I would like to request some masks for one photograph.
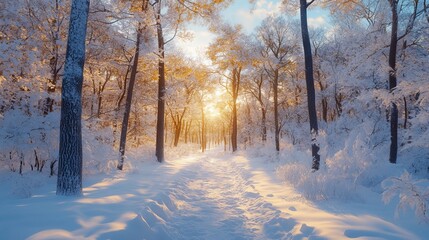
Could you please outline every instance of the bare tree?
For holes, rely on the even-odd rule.
[[[295,48],[293,41],[289,38],[290,34],[289,27],[285,19],[281,17],[268,17],[263,22],[261,26],[258,30],[258,35],[263,45],[263,48],[261,52],[266,61],[264,61],[264,69],[272,81],[273,94],[274,106],[273,104],[274,112],[275,147],[277,151],[280,151],[280,133],[281,127],[279,121],[279,113],[278,109],[279,105],[278,98],[278,94],[280,71],[291,63],[291,55]]]

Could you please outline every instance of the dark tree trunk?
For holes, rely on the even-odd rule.
[[[188,142],[189,137],[190,133],[191,126],[192,124],[192,120],[188,121],[190,122],[186,122],[185,127],[185,134],[184,132],[185,138],[185,144],[189,143]],[[192,143],[192,140],[191,141]]]
[[[337,93],[335,89],[335,101],[336,107],[337,117],[340,117],[342,113],[342,98],[343,98],[341,93]]]
[[[246,105],[246,110],[247,126],[249,127],[253,125],[252,121],[251,108],[250,104],[248,102]],[[246,134],[246,142],[248,146],[251,146],[252,144],[252,133],[249,128]],[[213,130],[213,127],[212,128]]]
[[[316,71],[317,81],[319,85],[320,90],[322,93],[321,105],[322,107],[322,120],[325,122],[329,121],[328,120],[328,106],[327,97],[325,96],[323,96],[323,92],[325,91],[327,87],[326,85],[324,86],[322,82],[321,72],[320,70],[320,66],[318,66]],[[315,56],[318,56],[316,53]]]
[[[322,107],[322,118],[324,122],[327,122],[328,120],[328,103],[326,97],[322,97],[321,103]]]
[[[261,109],[262,117],[261,123],[262,125],[262,141],[265,142],[266,142],[267,138],[267,134],[266,117],[266,109],[264,108]]]
[[[52,56],[49,63],[50,67],[51,74],[51,78],[48,85],[47,91],[49,95],[53,94],[56,90],[57,82],[59,78],[59,73],[62,68],[62,64],[59,63],[59,47],[58,43],[61,21],[59,15],[59,0],[55,0],[55,9],[57,18],[50,24],[52,24],[51,28],[53,29],[51,42],[52,44]],[[49,96],[45,100],[43,111],[43,115],[47,115],[48,113],[53,111],[53,107],[55,100]]]
[[[310,124],[310,129],[312,145],[311,147],[312,151],[312,170],[319,170],[320,161],[319,148],[317,141],[318,130],[317,115],[315,100],[314,75],[313,77],[313,64],[311,48],[310,39],[308,30],[307,17],[307,9],[308,5],[306,0],[300,0],[301,27],[304,52],[305,60],[305,70],[307,93],[308,109]]]
[[[238,67],[233,69],[232,74],[232,85],[231,83],[232,90],[232,98],[233,102],[232,117],[232,125],[231,140],[232,150],[233,152],[237,151],[238,147],[238,141],[237,143],[238,134],[238,130],[237,109],[237,101],[240,82],[241,72],[241,67]]]
[[[183,124],[183,119],[182,121],[183,116],[181,116],[177,115],[175,120],[173,116],[174,130],[174,139],[173,146],[176,147],[177,147],[180,139],[180,136],[182,132]],[[186,128],[186,126],[184,127]],[[186,129],[185,130],[186,133]]]
[[[260,79],[258,82],[258,94],[254,96],[256,96],[261,108],[261,123],[262,137],[261,137],[263,142],[266,142],[267,138],[267,134],[266,117],[266,108],[265,108],[262,96],[263,75],[264,74],[261,74]]]
[[[132,67],[131,62],[134,59],[130,58],[129,65],[128,65],[126,73],[124,77],[122,88],[121,90],[122,90],[121,94],[118,99],[116,105],[115,113],[115,117],[113,125],[113,146],[116,146],[117,138],[117,132],[119,117],[119,113],[123,99],[124,99],[127,87],[127,82],[128,76],[130,72]]]
[[[141,29],[137,29],[137,35],[135,52],[131,72],[128,89],[127,88],[127,93],[125,105],[125,109],[122,124],[120,140],[119,147],[120,157],[119,162],[117,168],[118,170],[122,170],[125,156],[126,143],[128,124],[132,101],[133,90],[135,83],[138,65],[139,54],[141,34]]]
[[[232,150],[233,152],[237,151],[238,147],[237,139],[238,135],[238,131],[237,116],[237,109],[236,102],[234,99],[233,106],[232,127],[231,140]]]
[[[82,105],[81,104],[83,77],[83,73],[85,58],[85,41],[89,8],[89,0],[73,0],[70,15],[69,31],[67,45],[65,66],[62,90],[61,117],[60,126],[59,163],[58,170],[57,195],[82,195],[82,145],[81,122]]]
[[[226,145],[227,147],[227,135],[225,125],[226,124],[222,123],[222,136],[224,145],[224,149],[225,153],[227,149]]]
[[[390,5],[392,14],[392,25],[390,46],[389,53],[389,67],[391,68],[389,74],[389,88],[390,92],[393,92],[397,85],[396,68],[396,59],[398,36],[398,24],[397,1],[395,0],[389,0]],[[390,127],[391,141],[389,159],[389,163],[396,163],[397,159],[398,143],[398,139],[397,135],[398,131],[398,109],[396,103],[392,102],[390,112]]]
[[[156,19],[158,43],[158,69],[159,73],[158,78],[158,104],[157,121],[156,144],[156,155],[158,162],[164,162],[164,134],[165,112],[165,101],[164,97],[165,93],[165,75],[164,52],[164,46],[165,42],[164,41],[162,28],[161,21],[161,0],[159,0],[159,5],[157,14]]]
[[[274,115],[275,135],[275,143],[276,151],[280,151],[280,141],[279,137],[280,133],[279,121],[278,110],[278,81],[279,71],[277,68],[274,73],[273,85],[274,103]]]
[[[207,145],[206,127],[205,119],[204,108],[203,106],[201,109],[201,148],[202,152],[205,152]]]
[[[408,120],[409,116],[408,106],[407,102],[406,97],[403,97],[404,103],[404,129],[408,128],[407,127]]]
[[[97,92],[97,98],[98,102],[96,118],[100,118],[101,112],[102,114],[101,108],[102,110],[102,102],[103,98],[102,95],[108,82],[110,81],[112,73],[110,71],[106,71],[106,75],[105,80],[103,83],[99,82],[99,84]]]

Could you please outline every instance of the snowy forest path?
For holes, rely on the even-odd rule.
[[[160,197],[141,213],[141,219],[162,219],[154,224],[149,224],[146,233],[147,239],[208,239],[309,239],[352,239],[356,238],[371,239],[420,239],[414,234],[376,216],[367,213],[363,210],[360,214],[350,213],[333,213],[314,205],[299,194],[292,187],[278,180],[275,171],[276,165],[266,159],[253,156],[247,156],[244,152],[233,154],[213,150],[208,152],[195,154],[168,162],[166,167],[175,170],[174,179]]]
[[[276,209],[266,198],[273,198],[274,194],[261,195],[255,185],[255,177],[249,169],[247,159],[240,156],[230,156],[226,158],[211,156],[201,160],[190,170],[195,174],[185,174],[174,188],[174,192],[186,199],[186,203],[174,214],[170,226],[178,232],[174,239],[284,239],[291,236],[307,237],[312,232],[313,228],[304,226],[289,218],[289,214]]]
[[[35,192],[31,197],[18,199],[4,198],[0,205],[0,225],[1,239],[30,239],[34,240],[63,239],[93,240],[97,239],[128,240],[178,240],[257,239],[391,239],[421,239],[410,230],[397,225],[390,220],[383,219],[376,209],[368,204],[347,205],[343,202],[334,205],[337,211],[307,201],[291,186],[278,180],[275,170],[277,165],[266,158],[243,152],[233,154],[214,149],[204,153],[197,153],[184,156],[170,155],[162,165],[154,161],[144,161],[140,166],[128,171],[118,172],[84,180],[84,197],[60,197],[55,195],[55,181],[50,185]],[[17,231],[15,226],[24,226]]]

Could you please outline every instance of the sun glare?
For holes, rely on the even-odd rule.
[[[223,97],[221,96],[226,92],[221,88],[217,88],[207,96],[207,101],[205,104],[205,114],[208,119],[215,119],[220,117],[222,113],[222,109],[218,106],[221,102],[225,101]]]
[[[207,118],[212,119],[218,118],[221,114],[219,109],[214,102],[211,102],[207,104],[205,108]]]

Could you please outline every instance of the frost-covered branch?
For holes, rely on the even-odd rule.
[[[382,184],[384,191],[382,195],[383,201],[386,203],[390,202],[395,196],[399,196],[399,201],[396,210],[395,215],[398,216],[399,215],[399,211],[404,210],[408,207],[415,210],[415,215],[420,219],[425,222],[429,222],[428,210],[429,196],[429,182],[427,179],[419,180],[414,180],[410,174],[406,171],[399,177],[391,177],[383,181]]]

